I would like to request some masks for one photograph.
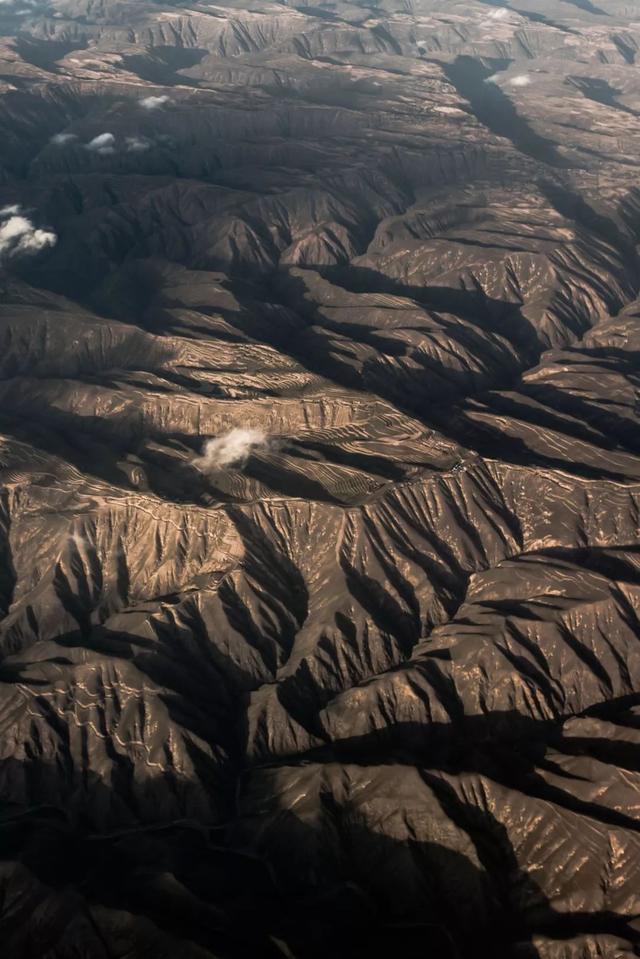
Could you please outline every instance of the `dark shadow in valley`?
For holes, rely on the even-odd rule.
[[[615,400],[608,401],[604,395],[599,402],[591,402],[577,391],[563,390],[546,383],[524,383],[520,391],[522,398],[530,396],[546,406],[546,410],[534,413],[516,404],[506,404],[499,400],[494,407],[498,412],[509,412],[517,418],[522,417],[537,425],[547,426],[572,437],[596,444],[599,449],[625,451],[640,455],[640,439],[635,424],[638,411],[631,406],[627,407],[629,416],[622,415],[616,408]],[[640,353],[628,353],[627,357],[629,364],[635,363],[635,370],[640,370]],[[597,375],[599,366],[595,365],[592,375]]]
[[[163,87],[169,87],[177,85],[199,87],[199,80],[191,78],[182,72],[198,65],[209,53],[208,49],[179,46],[164,46],[158,45],[147,48],[145,54],[126,55],[122,58],[125,69],[129,70],[142,79]]]
[[[585,756],[639,770],[638,750],[607,738],[565,735],[556,721],[537,721],[513,711],[467,717],[456,705],[450,724],[403,722],[280,760],[283,767],[313,762],[387,767],[391,782],[397,766],[415,765],[449,821],[469,836],[477,861],[442,842],[424,841],[414,834],[401,841],[372,828],[351,804],[336,801],[328,785],[319,793],[318,824],[312,827],[267,794],[258,809],[243,802],[243,784],[253,771],[243,763],[240,743],[231,748],[238,762],[226,765],[226,783],[208,779],[208,789],[223,791],[231,802],[227,819],[213,820],[179,808],[180,796],[166,771],[137,785],[123,755],[110,784],[83,768],[84,759],[70,755],[55,765],[40,757],[4,760],[0,855],[23,899],[0,919],[6,959],[38,959],[63,938],[73,916],[84,916],[106,944],[112,936],[153,937],[158,950],[194,943],[222,959],[274,959],[292,955],[303,959],[387,957],[390,952],[417,959],[431,951],[441,959],[473,959],[481,940],[487,954],[535,956],[534,934],[564,941],[579,935],[617,935],[638,948],[640,935],[629,917],[605,911],[562,912],[555,909],[519,862],[497,810],[465,800],[451,783],[456,774],[475,773],[603,825],[638,831],[638,821],[615,806],[581,799],[542,774],[556,769],[546,751]],[[183,660],[178,671],[154,643],[141,667],[154,682],[172,685],[180,702],[194,701],[175,716],[182,724],[189,710],[211,711],[216,701],[196,660]],[[107,653],[139,657],[147,640],[99,630],[93,639],[69,636],[67,648],[93,646]],[[29,680],[29,667],[12,662],[1,672],[4,683],[29,683],[36,700],[46,703],[46,689]],[[32,908],[33,897],[48,900],[48,923],[29,923],[23,909]],[[640,703],[639,695],[607,703],[608,720]],[[237,694],[229,700],[228,727],[236,723],[242,700]],[[213,742],[213,729],[198,724],[187,728]],[[179,671],[198,679],[191,688],[180,688]],[[123,926],[108,910],[129,914],[131,926]],[[58,657],[57,683],[65,669],[64,655]],[[66,747],[63,724],[51,713]],[[173,632],[165,638],[167,649],[177,641]]]
[[[637,43],[631,34],[613,33],[611,39],[627,64],[631,65],[635,64],[639,49]]]
[[[534,325],[522,314],[521,303],[495,299],[487,295],[478,284],[472,289],[447,287],[428,284],[418,286],[402,282],[368,267],[354,266],[317,266],[317,271],[336,286],[353,293],[388,294],[412,300],[424,308],[442,314],[450,314],[464,320],[480,332],[497,332],[515,345],[522,356],[522,363],[528,366],[536,362],[545,348]]]
[[[13,47],[23,60],[41,69],[57,73],[62,72],[57,62],[64,58],[71,52],[88,49],[89,41],[81,37],[67,40],[56,40],[49,37],[42,40],[25,33],[17,36],[13,43]]]
[[[603,16],[608,17],[609,15],[606,11],[592,3],[591,0],[565,0],[563,1],[583,11],[596,16]]]
[[[440,422],[440,429],[463,446],[476,451],[482,456],[526,467],[538,467],[542,469],[557,470],[587,479],[620,482],[628,481],[630,477],[625,473],[618,470],[608,468],[600,464],[596,465],[577,461],[572,453],[570,436],[566,441],[566,457],[554,454],[550,445],[548,453],[541,444],[541,449],[535,449],[519,436],[507,434],[500,426],[498,416],[495,424],[487,419],[481,421],[465,412],[453,412],[443,410]],[[484,411],[489,419],[495,411],[489,406]],[[545,427],[539,422],[535,422],[535,427],[542,431]],[[434,416],[433,421],[438,425],[438,418]],[[514,428],[519,421],[514,420]]]
[[[480,288],[410,287],[367,268],[320,267],[318,273],[346,292],[396,294],[438,314],[441,330],[456,334],[456,316],[465,321],[461,343],[481,359],[485,369],[455,368],[431,355],[415,353],[411,364],[375,362],[376,350],[383,356],[389,346],[399,353],[398,341],[357,323],[344,323],[325,314],[304,279],[287,271],[238,275],[220,281],[234,294],[239,312],[228,315],[228,323],[238,323],[240,335],[252,335],[297,360],[304,368],[346,388],[379,396],[452,440],[483,455],[522,465],[558,468],[588,478],[627,479],[620,471],[578,462],[570,455],[571,438],[596,439],[603,435],[606,448],[615,449],[618,442],[635,452],[635,445],[624,439],[630,421],[612,408],[604,412],[583,397],[520,382],[521,372],[536,365],[546,345],[518,303],[491,299]],[[142,458],[149,486],[161,497],[187,502],[231,501],[235,498],[208,481],[191,462],[201,453],[194,436],[159,432],[156,437],[139,410],[109,417],[85,416],[58,409],[38,411],[33,407],[23,423],[25,414],[6,410],[2,419],[7,432],[50,453],[66,456],[75,466],[129,490],[127,456]],[[333,493],[292,463],[272,464],[267,457],[252,457],[244,468],[247,478],[257,480],[275,493],[337,503]],[[508,435],[490,419],[509,407],[516,431],[519,417],[528,427],[560,429],[567,437],[567,458],[543,447],[533,451],[523,437]],[[564,196],[547,185],[554,203],[606,240],[620,239],[618,227],[575,198]],[[619,365],[630,372],[637,360],[636,355],[613,349],[582,347],[574,350],[576,362]],[[512,344],[517,356],[501,365],[484,346],[484,336],[498,334]],[[508,399],[494,392],[512,388],[538,399],[548,407],[528,408],[514,396]],[[479,423],[466,400],[475,396],[486,403],[480,408],[488,417]],[[359,343],[368,350],[362,363],[355,362]],[[574,419],[573,423],[557,413],[565,409]],[[250,316],[262,318],[249,323]]]
[[[342,359],[338,350],[328,348],[325,336],[312,328],[332,329],[318,304],[306,298],[307,288],[303,280],[287,274],[279,274],[265,296],[283,302],[308,321],[309,327],[288,342],[288,352],[309,368],[352,389],[369,390],[457,442],[483,455],[522,465],[561,469],[589,479],[607,478],[620,482],[628,478],[622,473],[559,456],[530,448],[522,437],[508,435],[497,425],[470,417],[463,400],[478,395],[487,402],[486,413],[500,412],[500,406],[511,403],[514,413],[523,412],[523,407],[490,391],[505,390],[517,384],[523,371],[536,364],[544,348],[534,329],[524,317],[518,304],[492,300],[480,290],[454,290],[447,288],[412,288],[390,281],[369,270],[337,268],[320,271],[331,281],[357,292],[386,292],[412,298],[427,308],[473,318],[476,327],[495,331],[509,337],[522,352],[522,365],[515,369],[507,369],[479,384],[465,371],[435,368],[430,378],[427,370],[418,370],[409,375],[395,376],[371,364],[362,371]],[[566,423],[561,424],[553,410],[527,411],[528,422],[537,427],[551,426],[567,430]],[[590,421],[603,418],[598,408],[588,408],[586,401],[576,400],[582,414]],[[627,430],[628,423],[611,411],[606,419],[619,435]],[[602,362],[609,351],[580,349],[575,356],[587,357],[594,351],[594,359]],[[593,432],[576,424],[575,436],[592,437]],[[572,439],[569,425],[568,445]],[[558,390],[553,399],[561,398]]]
[[[566,183],[560,183],[544,177],[537,180],[538,187],[549,203],[562,217],[574,222],[586,232],[600,238],[611,245],[621,257],[637,287],[637,281],[639,256],[635,241],[631,235],[625,235],[613,218],[605,216],[592,207],[579,192]],[[637,233],[638,222],[630,225],[630,234]]]
[[[604,740],[582,737],[565,736],[558,720],[537,720],[515,710],[487,712],[481,715],[464,715],[462,702],[456,703],[451,697],[451,688],[444,687],[437,658],[425,658],[417,666],[435,687],[441,686],[437,695],[451,698],[447,706],[451,715],[449,723],[394,722],[366,734],[331,741],[304,754],[304,761],[372,766],[409,765],[449,774],[478,773],[505,787],[592,819],[596,822],[636,832],[640,830],[639,822],[632,814],[621,811],[613,802],[607,805],[579,798],[571,788],[571,776],[566,776],[568,788],[562,788],[541,774],[547,769],[556,770],[546,757],[547,750],[551,749],[565,755],[588,755],[592,739],[602,757]],[[640,694],[607,702],[609,717],[640,702]],[[637,751],[633,769],[640,771],[640,761]]]
[[[634,110],[619,102],[618,97],[622,91],[612,87],[605,79],[580,76],[569,76],[566,80],[579,90],[585,98],[594,102],[633,116],[639,116],[638,111]]]
[[[452,63],[440,64],[445,75],[458,92],[470,105],[473,113],[492,133],[510,140],[515,148],[538,162],[554,167],[566,168],[572,165],[558,153],[557,146],[553,141],[536,133],[525,118],[520,115],[510,99],[496,83],[488,82],[493,70],[485,66],[477,59],[467,56],[459,56]]]

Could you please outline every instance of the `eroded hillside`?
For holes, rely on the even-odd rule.
[[[640,71],[640,14],[633,0],[421,0],[201,3],[118,0],[0,0],[0,938],[6,959],[364,959],[373,956],[589,959],[640,955]]]

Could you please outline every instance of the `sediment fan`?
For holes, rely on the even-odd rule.
[[[180,3],[121,0],[0,0],[0,953],[7,959],[369,959],[373,957],[619,959],[640,954],[640,182],[640,13],[631,0],[456,0]]]

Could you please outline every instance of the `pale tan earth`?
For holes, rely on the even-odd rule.
[[[158,3],[135,0],[3,0],[0,11],[0,954],[7,959],[459,959],[624,959],[640,954],[640,7],[631,0],[575,0],[323,2]],[[207,443],[227,436],[247,447],[229,464]],[[21,251],[5,231],[17,216],[30,221]]]

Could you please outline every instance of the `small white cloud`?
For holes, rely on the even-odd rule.
[[[155,96],[152,95],[141,99],[139,101],[140,106],[144,109],[149,110],[157,109],[170,102],[171,102],[171,98],[167,95]]]
[[[137,153],[148,151],[152,145],[151,141],[143,137],[127,137],[125,142],[127,151]]]
[[[511,78],[507,81],[508,85],[516,87],[525,87],[531,84],[532,80],[528,74],[520,74],[522,75],[517,75]]]
[[[207,441],[204,447],[203,455],[195,461],[195,465],[203,472],[210,472],[229,467],[244,465],[253,450],[268,447],[268,436],[263,430],[256,428],[238,428],[232,429],[225,434]]]
[[[24,253],[35,253],[47,247],[55,245],[57,238],[55,233],[37,228],[27,217],[2,211],[1,215],[4,220],[0,225],[0,257],[6,256],[10,257]],[[8,207],[3,210],[15,210],[15,207]]]
[[[4,207],[0,209],[0,218],[5,218],[9,216],[18,215],[21,211],[21,206],[16,204],[17,205],[9,205]]]
[[[484,82],[497,84],[499,80],[500,76],[500,74],[499,73],[495,73],[484,80],[486,81]]]
[[[87,150],[98,153],[102,155],[107,155],[115,153],[115,136],[110,133],[104,133],[95,137],[84,146]]]
[[[60,133],[53,135],[50,139],[51,144],[57,146],[63,146],[76,140],[77,138],[76,134],[70,133]]]
[[[487,15],[490,19],[494,19],[498,20],[503,19],[509,16],[513,12],[508,9],[503,7],[490,11]]]

